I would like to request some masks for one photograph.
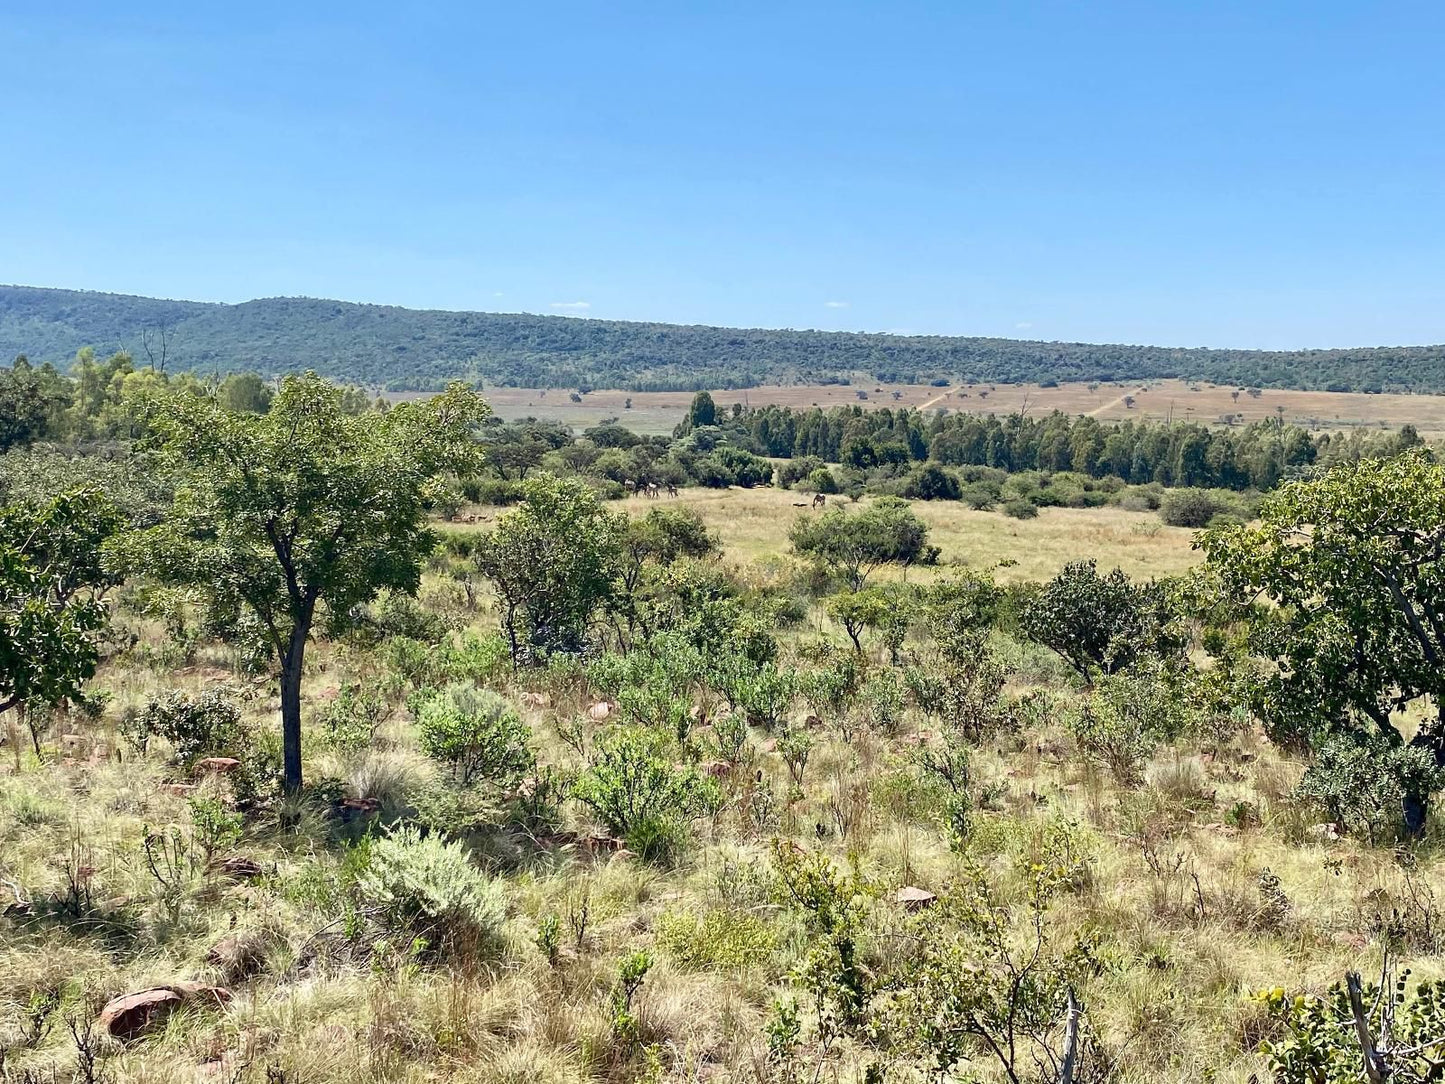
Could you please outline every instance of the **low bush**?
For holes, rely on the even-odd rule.
[[[171,746],[176,762],[188,765],[208,756],[238,756],[243,750],[246,738],[240,708],[218,689],[209,689],[194,697],[175,691],[153,698],[140,712],[122,722],[123,737],[138,751],[147,751],[151,737],[159,737]]]
[[[431,946],[448,952],[462,949],[487,951],[495,947],[505,919],[505,900],[500,886],[472,864],[462,846],[433,835],[422,836],[416,828],[406,827],[371,842],[368,862],[356,877],[356,888],[363,904],[376,910],[380,924],[390,932],[423,939]]]
[[[483,780],[502,787],[514,786],[534,765],[535,759],[529,746],[530,730],[507,700],[496,693],[461,683],[415,697],[412,706],[417,722],[420,746],[427,755],[449,766],[456,782],[464,786]]]

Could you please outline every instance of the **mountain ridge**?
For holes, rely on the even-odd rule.
[[[687,325],[554,315],[415,308],[307,297],[258,298],[236,303],[194,301],[48,287],[0,285],[0,358],[24,353],[36,362],[66,363],[84,345],[103,351],[125,349],[143,358],[142,335],[165,329],[173,367],[210,372],[253,370],[268,374],[310,368],[336,379],[403,390],[426,390],[456,378],[520,386],[684,390],[756,386],[763,383],[927,382],[1024,383],[1182,378],[1231,384],[1341,391],[1445,391],[1445,345],[1324,348],[1289,351],[1058,342],[998,338]]]

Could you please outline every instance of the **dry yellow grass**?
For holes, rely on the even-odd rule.
[[[796,409],[861,405],[866,408],[895,407],[1001,414],[1024,411],[1034,416],[1058,410],[1070,415],[1085,414],[1105,420],[1136,419],[1190,421],[1219,426],[1226,414],[1234,417],[1237,423],[1282,417],[1288,422],[1316,429],[1377,428],[1414,424],[1424,435],[1445,434],[1445,395],[1343,393],[1263,389],[1257,398],[1231,386],[1163,380],[1104,384],[1067,383],[1047,388],[1036,385],[985,385],[939,389],[930,385],[772,386],[711,392],[719,407],[779,405]],[[570,401],[568,389],[487,388],[486,396],[500,417],[510,420],[528,416],[561,421],[580,429],[613,417],[639,433],[667,433],[681,420],[693,397],[691,392],[632,392],[605,389],[588,393],[579,404]]]
[[[1131,512],[1111,507],[1091,509],[1044,508],[1034,520],[1016,520],[996,511],[976,511],[959,502],[915,502],[912,509],[930,526],[930,541],[942,548],[942,562],[986,568],[1006,561],[1015,563],[999,570],[999,579],[1007,581],[1047,579],[1068,561],[1084,556],[1094,556],[1104,568],[1120,567],[1132,576],[1145,578],[1179,573],[1194,564],[1199,556],[1192,548],[1193,530],[1164,527],[1154,513]],[[747,562],[789,553],[788,530],[796,518],[817,514],[807,507],[795,507],[811,500],[810,495],[771,488],[718,490],[689,487],[676,499],[629,498],[619,506],[636,516],[653,507],[684,506],[695,509],[708,527],[718,535],[728,556]],[[931,569],[910,570],[910,578],[937,574]],[[851,507],[847,498],[829,498],[829,505]]]

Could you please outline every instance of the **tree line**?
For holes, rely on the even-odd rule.
[[[715,422],[741,446],[762,455],[785,458],[811,457],[860,469],[931,461],[946,466],[975,466],[1006,471],[1073,472],[1095,478],[1115,477],[1131,484],[1265,490],[1308,467],[1394,454],[1423,442],[1412,426],[1389,432],[1316,433],[1275,419],[1222,428],[1193,423],[1163,423],[1129,419],[1115,423],[1055,411],[1043,416],[924,412],[909,408],[867,408],[856,406],[801,410],[773,405],[711,414]],[[681,434],[696,426],[695,409],[678,429]]]

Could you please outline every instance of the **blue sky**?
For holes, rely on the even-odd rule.
[[[1445,342],[1445,6],[1437,2],[1124,2],[319,4],[35,4],[0,15],[6,77],[0,100],[0,281],[225,301],[288,293],[400,304],[751,326],[808,327],[1191,345],[1284,347]]]

